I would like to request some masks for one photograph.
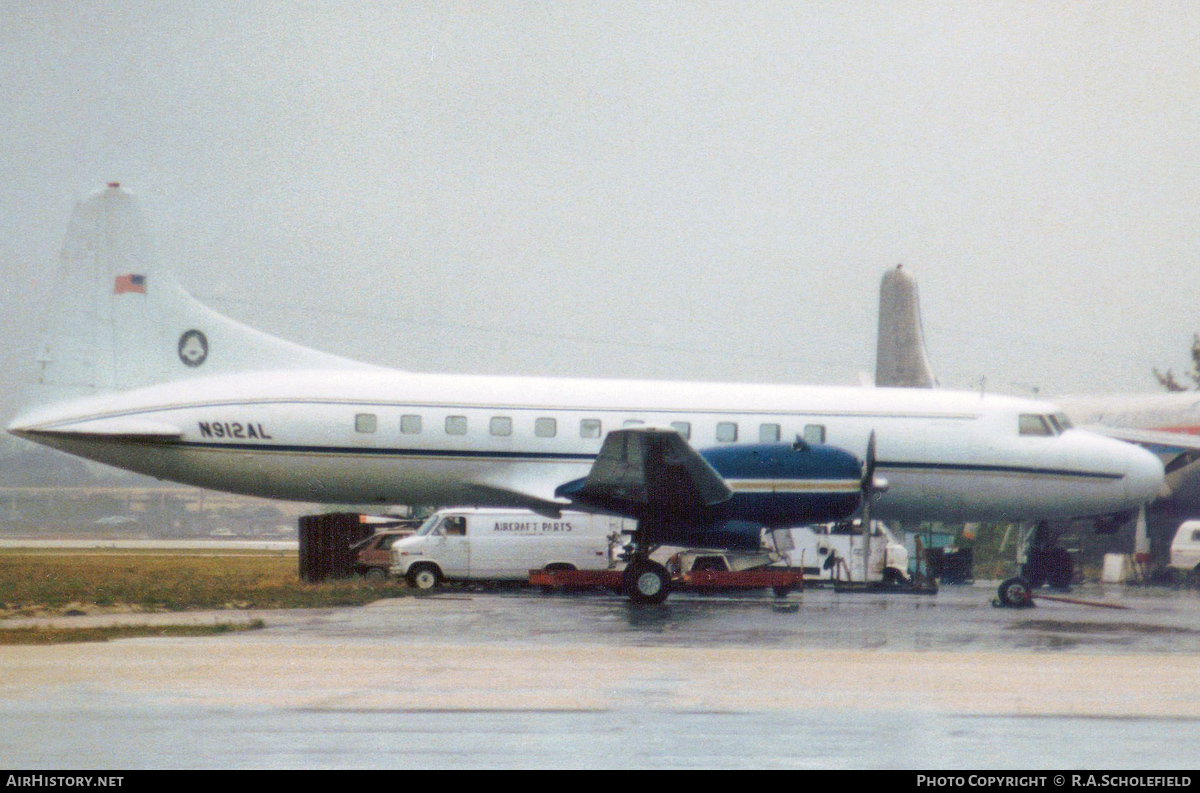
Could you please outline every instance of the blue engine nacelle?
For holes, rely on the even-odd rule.
[[[862,469],[857,458],[843,449],[826,445],[761,444],[707,449],[699,452],[735,492],[732,499],[710,508],[713,521],[733,520],[752,521],[771,528],[839,520],[852,514],[860,505]]]
[[[569,499],[580,507],[636,518],[641,543],[736,549],[758,549],[761,530],[842,519],[856,511],[862,498],[860,462],[847,451],[833,446],[786,443],[724,446],[696,451],[673,429],[647,428],[614,430],[606,438],[588,476],[559,486],[555,494]]]

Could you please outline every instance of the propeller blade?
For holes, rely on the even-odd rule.
[[[876,465],[876,437],[874,429],[870,434],[866,452],[866,458],[864,464],[864,473],[862,483],[862,489],[864,493],[864,497],[869,496],[874,490],[875,485],[874,481],[874,477]]]

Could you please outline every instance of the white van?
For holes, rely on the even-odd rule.
[[[1194,572],[1200,574],[1200,520],[1187,520],[1180,525],[1171,544],[1170,552],[1169,567],[1189,573]]]
[[[776,534],[790,533],[792,548],[785,551],[789,566],[803,569],[807,581],[849,580],[863,581],[863,539],[861,533],[861,521],[857,520],[797,527]],[[909,554],[907,550],[881,521],[872,521],[871,552],[867,580],[897,583],[908,581]]]
[[[392,547],[391,575],[405,577],[411,587],[430,590],[445,580],[527,580],[532,569],[602,570],[611,567],[614,547],[618,548],[625,542],[620,532],[634,529],[634,523],[617,517],[565,511],[560,518],[549,518],[524,510],[455,508],[440,510],[428,518],[413,536],[396,542]]]

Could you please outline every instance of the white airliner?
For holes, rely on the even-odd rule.
[[[125,469],[198,486],[253,495],[316,502],[514,506],[551,514],[568,507],[618,512],[639,519],[628,587],[636,599],[655,601],[666,595],[666,575],[645,558],[656,543],[739,546],[765,529],[851,513],[877,486],[871,467],[891,485],[871,504],[876,517],[935,520],[1000,520],[1112,515],[1136,510],[1159,491],[1164,472],[1157,458],[1134,446],[1071,428],[1059,409],[1045,402],[949,391],[419,374],[354,362],[262,334],[199,305],[154,260],[134,196],[114,183],[78,204],[68,232],[52,326],[39,356],[41,371],[34,403],[8,425],[20,437]],[[872,434],[878,441],[864,472],[856,456],[867,452]]]

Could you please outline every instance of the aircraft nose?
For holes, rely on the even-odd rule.
[[[1126,497],[1131,506],[1141,506],[1161,495],[1165,478],[1163,465],[1159,458],[1141,447],[1125,443],[1127,460]]]

